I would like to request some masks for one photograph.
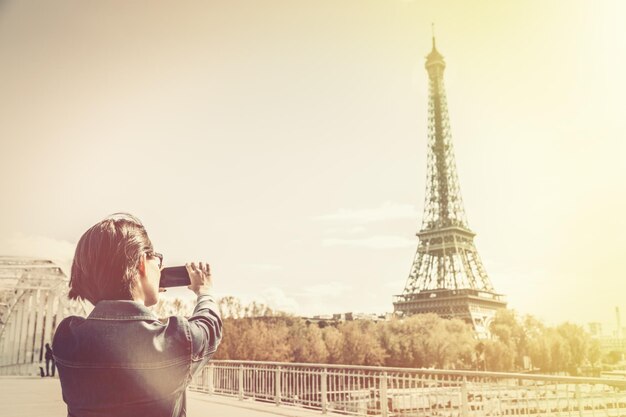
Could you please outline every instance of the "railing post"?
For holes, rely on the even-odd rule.
[[[461,384],[461,417],[468,417],[469,415],[469,397],[468,399],[469,394],[468,393],[467,380],[465,376],[464,375]]]
[[[380,399],[380,405],[381,409],[382,417],[388,417],[388,412],[387,385],[387,373],[388,372],[384,371],[381,376],[380,383],[380,391],[379,395]]]
[[[281,402],[281,367],[277,365],[275,372],[275,402],[277,406],[279,406]]]
[[[239,400],[243,400],[244,396],[244,380],[243,382],[244,374],[244,369],[243,364],[239,364],[238,377],[238,394]]]
[[[328,408],[328,398],[327,379],[328,375],[327,368],[323,368],[322,372],[321,373],[321,403],[322,413],[326,415]]]
[[[212,395],[213,393],[214,395],[214,364],[210,363],[208,367],[207,374],[207,385],[208,393]]]
[[[583,408],[581,395],[580,384],[576,384],[575,387],[575,394],[578,408],[579,416],[582,417],[583,417]]]

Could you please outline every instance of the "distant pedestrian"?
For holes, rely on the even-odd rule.
[[[53,351],[49,343],[45,344],[46,353],[45,351],[46,371],[46,376],[50,376],[54,377],[55,375],[55,362],[53,354]],[[51,376],[50,373],[50,364],[51,366]]]

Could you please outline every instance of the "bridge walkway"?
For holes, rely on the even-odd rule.
[[[23,417],[43,417],[66,416],[67,412],[66,407],[62,400],[59,380],[55,378],[4,376],[0,378],[0,416]],[[299,409],[294,407],[278,407],[272,404],[259,403],[251,400],[243,401],[227,397],[215,396],[194,392],[188,392],[187,396],[188,416],[253,417],[267,417],[273,415],[288,417],[309,417],[322,416],[320,412]]]

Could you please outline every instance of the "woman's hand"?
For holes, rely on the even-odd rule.
[[[210,272],[210,267],[208,263],[199,262],[198,264],[192,262],[185,265],[187,270],[190,277],[191,285],[188,286],[188,288],[198,295],[203,294],[210,294],[212,290],[212,280]]]

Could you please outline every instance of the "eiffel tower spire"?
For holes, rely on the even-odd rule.
[[[422,228],[427,229],[454,225],[463,227],[467,227],[467,223],[458,180],[449,120],[446,97],[443,79],[445,64],[443,57],[437,50],[435,46],[435,39],[433,36],[433,49],[427,57],[425,66],[429,75],[430,84],[428,137],[429,141],[428,150],[428,166],[427,183],[428,189]]]
[[[461,195],[454,154],[443,75],[446,65],[443,57],[436,48],[434,33],[431,51],[426,58],[425,66],[429,77],[427,181],[422,226],[418,234],[419,244],[403,294],[395,297],[394,306],[395,312],[404,315],[432,312],[448,317],[459,317],[471,323],[480,335],[484,336],[488,328],[488,323],[498,309],[506,306],[502,296],[495,293],[473,241],[475,234],[469,229]]]

